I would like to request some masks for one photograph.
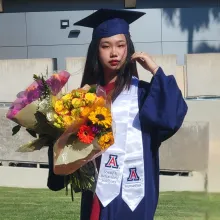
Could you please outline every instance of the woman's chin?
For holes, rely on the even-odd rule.
[[[114,72],[118,71],[120,68],[120,66],[108,66],[108,70]]]

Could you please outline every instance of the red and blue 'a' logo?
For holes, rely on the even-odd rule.
[[[139,181],[140,179],[137,173],[137,172],[136,168],[129,168],[129,178],[128,176],[127,181]]]
[[[117,160],[118,156],[116,155],[109,155],[109,159],[107,163],[106,162],[105,167],[114,168],[116,168],[117,170],[118,166],[119,168]]]

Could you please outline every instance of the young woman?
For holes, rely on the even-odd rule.
[[[187,106],[173,76],[166,76],[161,68],[152,60],[148,54],[141,52],[135,52],[133,44],[130,38],[129,29],[129,24],[143,15],[143,13],[132,11],[120,11],[102,9],[75,24],[94,28],[93,33],[93,38],[89,48],[81,86],[88,84],[98,84],[103,86],[108,94],[112,99],[112,112],[116,130],[115,135],[115,143],[96,160],[98,172],[98,178],[95,192],[86,191],[82,193],[81,212],[81,220],[120,220],[124,219],[135,220],[153,220],[158,201],[159,191],[159,148],[162,142],[166,140],[176,133],[181,126],[187,111]],[[136,66],[136,62],[140,63],[145,69],[151,72],[153,76],[150,83],[139,80]],[[62,189],[62,180],[60,186]]]

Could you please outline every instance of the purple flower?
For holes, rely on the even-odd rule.
[[[37,80],[36,82],[38,86],[37,85],[38,90],[42,92],[44,90],[44,86],[43,85],[42,80]]]
[[[42,82],[42,80],[37,80],[32,83],[25,91],[20,91],[22,92],[18,93],[17,98],[12,104],[7,114],[7,118],[12,119],[16,116],[17,113],[21,110],[27,105],[40,98],[44,90],[44,86]],[[50,88],[53,95],[57,95],[61,90],[63,87],[67,82],[70,76],[69,72],[63,71],[62,71],[57,74],[52,75],[46,82]]]
[[[26,98],[20,98],[16,99],[12,105],[11,105],[7,114],[7,118],[12,119],[16,116],[17,113],[21,110],[28,104]]]
[[[27,101],[29,103],[30,103],[40,98],[41,94],[41,92],[37,87],[36,89],[28,91],[26,95]]]
[[[46,81],[47,83],[50,88],[53,95],[57,95],[62,88],[62,86],[60,80],[54,77],[51,78]]]
[[[100,128],[96,125],[92,125],[92,127],[91,125],[92,131],[95,135],[99,133],[100,132]]]
[[[19,110],[13,108],[11,109],[7,112],[6,118],[7,117],[9,119],[13,119],[19,111]]]

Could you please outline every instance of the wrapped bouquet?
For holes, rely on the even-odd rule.
[[[55,126],[60,129],[64,129],[63,133],[56,142],[54,146],[54,172],[57,174],[69,174],[75,171],[87,162],[94,159],[110,146],[114,143],[113,131],[112,126],[111,106],[105,94],[104,90],[100,87],[93,86],[91,87],[87,85],[83,88],[77,89],[70,92],[60,98],[57,98],[54,102],[54,111],[49,112],[50,116],[50,120],[53,124]]]
[[[6,117],[11,120],[18,124],[12,130],[14,135],[19,131],[21,127],[25,127],[30,134],[36,138],[33,142],[27,144],[20,147],[17,151],[24,152],[28,152],[36,150],[40,150],[45,144],[47,142],[47,138],[51,137],[55,139],[61,134],[59,130],[48,123],[44,112],[51,108],[51,97],[56,96],[59,94],[67,82],[70,75],[67,71],[63,71],[58,73],[54,73],[51,77],[45,76],[40,77],[36,75],[33,76],[34,82],[25,89],[17,94],[17,98],[12,104],[7,113]]]
[[[62,71],[54,74],[46,80],[46,77],[34,75],[34,82],[24,91],[19,93],[16,100],[12,104],[7,114],[7,118],[17,123],[13,130],[13,135],[17,133],[21,127],[25,127],[30,134],[35,137],[35,140],[22,146],[17,150],[20,152],[28,152],[38,150],[52,142],[54,155],[54,173],[60,175],[70,176],[69,181],[75,190],[79,191],[85,189],[92,189],[95,178],[94,166],[91,171],[91,162],[109,147],[114,144],[113,123],[111,112],[111,102],[107,97],[102,87],[94,85],[87,85],[82,88],[74,89],[67,93],[61,91],[69,79],[70,74],[66,71]]]

